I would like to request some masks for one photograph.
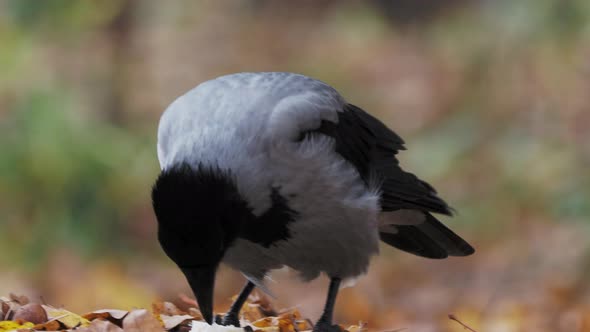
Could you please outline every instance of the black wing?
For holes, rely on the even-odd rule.
[[[425,216],[425,222],[417,225],[396,225],[397,233],[388,232],[381,233],[381,239],[385,242],[402,250],[421,256],[433,258],[443,258],[449,255],[461,256],[473,253],[474,249],[466,242],[433,217],[429,212],[452,215],[452,210],[437,194],[434,188],[414,175],[402,170],[395,156],[399,150],[404,150],[403,141],[400,137],[375,118],[356,106],[347,104],[343,111],[338,113],[338,123],[324,120],[318,129],[304,133],[303,136],[313,133],[320,133],[334,138],[336,142],[336,151],[357,169],[361,177],[367,185],[379,180],[381,184],[381,207],[384,212],[405,209],[422,211]]]

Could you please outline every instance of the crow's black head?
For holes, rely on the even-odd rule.
[[[163,171],[155,182],[152,192],[152,201],[154,210],[158,220],[158,238],[166,254],[181,267],[214,264],[218,263],[225,251],[235,239],[243,219],[247,218],[252,215],[246,203],[240,196],[230,174],[215,167],[207,167],[199,166],[193,169],[186,163]]]
[[[216,167],[197,166],[193,168],[185,163],[162,171],[152,188],[152,203],[158,222],[158,239],[165,253],[182,269],[194,291],[204,316],[210,322],[211,315],[212,297],[215,271],[225,252],[236,238],[240,228],[252,214],[247,204],[240,195],[231,174]]]

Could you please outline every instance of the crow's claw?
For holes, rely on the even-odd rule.
[[[217,315],[215,317],[215,323],[219,325],[240,327],[240,323],[238,318],[236,314],[231,314],[233,313],[229,312],[224,315],[225,316]]]
[[[319,320],[316,324],[313,329],[313,332],[343,332],[342,328],[338,325],[333,325],[324,321]]]

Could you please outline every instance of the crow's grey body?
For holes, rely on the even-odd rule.
[[[286,265],[300,272],[304,279],[313,279],[322,271],[332,277],[352,278],[366,272],[371,256],[377,254],[380,239],[401,249],[426,257],[441,258],[451,255],[469,254],[472,249],[465,243],[454,244],[456,236],[430,215],[428,211],[449,213],[448,206],[437,197],[432,187],[400,169],[394,156],[398,149],[403,148],[401,139],[360,109],[352,109],[334,89],[324,83],[301,75],[286,73],[244,73],[225,76],[203,83],[179,98],[167,108],[160,122],[158,133],[158,156],[162,170],[184,163],[218,168],[232,174],[239,192],[257,217],[272,207],[270,192],[275,189],[295,213],[294,221],[288,224],[289,237],[266,246],[239,237],[226,252],[223,261],[242,272],[258,285],[268,271]],[[360,158],[348,156],[343,144],[348,140],[343,135],[364,135],[363,130],[376,132],[374,145],[376,150],[360,151]],[[348,133],[317,130],[325,124],[337,124],[348,107],[367,128],[352,126]],[[393,144],[382,151],[379,146]]]
[[[318,128],[323,120],[337,121],[337,110],[342,109],[344,101],[334,89],[318,81],[299,75],[283,73],[262,74],[240,74],[223,77],[203,83],[175,101],[164,113],[158,131],[158,155],[162,169],[181,163],[198,164],[210,164],[230,171],[235,177],[239,191],[257,215],[261,214],[271,206],[269,188],[278,188],[280,194],[288,199],[290,207],[297,212],[297,220],[289,225],[292,238],[280,241],[268,248],[244,239],[237,239],[224,258],[224,262],[241,271],[251,279],[259,280],[270,270],[286,265],[298,270],[305,279],[313,279],[321,272],[344,278],[358,276],[366,271],[370,257],[378,252],[379,237],[377,219],[379,208],[378,186],[367,188],[354,168],[334,151],[334,139],[321,134],[302,141],[296,141],[301,132]]]

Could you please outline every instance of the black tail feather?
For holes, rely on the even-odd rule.
[[[381,232],[380,235],[381,240],[388,244],[401,250],[406,251],[419,256],[430,258],[445,258],[448,256],[466,256],[474,253],[475,249],[459,236],[453,232],[429,213],[425,212],[426,219],[423,223],[416,225],[396,225],[397,233]]]

